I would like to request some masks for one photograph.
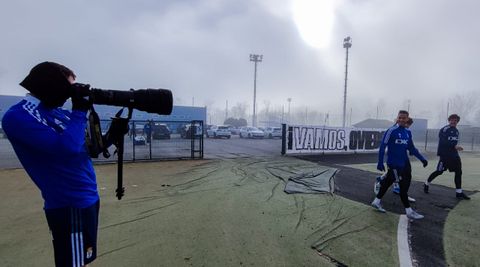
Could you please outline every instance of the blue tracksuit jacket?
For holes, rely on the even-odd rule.
[[[2,120],[2,127],[21,163],[33,181],[41,191],[44,202],[44,209],[67,207],[84,208],[96,203],[99,199],[95,174],[92,162],[88,154],[85,143],[85,132],[87,121],[86,112],[75,110],[71,112],[59,108],[49,109],[43,106],[40,101],[32,96],[27,96],[24,100],[13,106],[6,112]]]
[[[457,128],[446,125],[439,131],[439,142],[437,151],[437,155],[441,157],[442,158],[452,158],[459,157],[458,151],[454,148],[458,144],[459,138],[459,132]]]
[[[409,160],[407,150],[416,157],[420,160],[426,160],[419,152],[415,147],[412,138],[411,132],[407,129],[403,127],[398,125],[394,125],[386,131],[382,140],[379,150],[379,157],[378,162],[383,164],[384,158],[385,148],[387,148],[387,165],[389,168],[402,169],[406,166]]]

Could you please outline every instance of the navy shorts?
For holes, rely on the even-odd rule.
[[[97,235],[99,207],[99,200],[96,203],[86,208],[73,208],[69,207],[53,209],[46,209],[45,212],[48,224],[52,235],[55,261],[55,266],[83,266],[93,261],[97,255]]]
[[[462,166],[460,157],[444,158],[441,157],[437,165],[437,171],[441,171],[442,172],[446,170],[448,170],[451,172],[461,171],[462,170]]]

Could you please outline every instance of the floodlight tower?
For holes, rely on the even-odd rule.
[[[256,119],[256,84],[257,68],[257,64],[258,62],[262,62],[263,56],[264,55],[250,54],[250,61],[252,61],[255,63],[254,66],[254,92],[253,107],[252,126],[256,127],[257,122]]]
[[[349,36],[345,38],[344,37],[343,46],[346,50],[346,56],[345,75],[344,95],[343,108],[343,127],[347,126],[346,125],[346,113],[347,93],[347,86],[348,66],[348,51],[350,47],[351,49],[352,44],[352,40]]]
[[[291,122],[290,107],[292,99],[293,98],[287,98],[288,106],[288,123],[292,123]]]

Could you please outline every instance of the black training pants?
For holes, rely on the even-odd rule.
[[[408,200],[408,192],[410,185],[412,176],[411,173],[411,167],[409,163],[402,169],[394,168],[388,168],[387,174],[385,178],[380,182],[381,186],[379,191],[377,195],[377,198],[381,199],[385,194],[390,186],[396,181],[398,181],[400,189],[400,197],[403,204],[405,208],[409,208],[410,204]]]
[[[437,168],[435,172],[431,173],[427,181],[430,183],[431,182],[445,171],[448,170],[455,173],[455,183],[456,189],[461,189],[462,171],[462,165],[460,157],[450,157],[452,158],[441,157],[437,165]]]

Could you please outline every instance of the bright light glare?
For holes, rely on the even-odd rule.
[[[293,0],[293,17],[300,34],[306,43],[317,48],[324,48],[329,44],[334,20],[334,0]]]

